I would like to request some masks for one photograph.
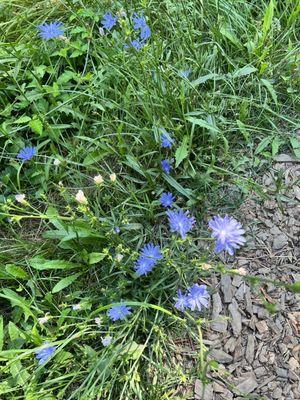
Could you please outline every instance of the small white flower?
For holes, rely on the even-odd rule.
[[[80,303],[78,304],[76,304],[72,305],[72,310],[75,311],[80,310],[82,307]]]
[[[104,180],[101,174],[97,174],[99,175],[94,176],[93,181],[94,179],[95,184],[101,184],[105,181]]]
[[[94,320],[97,325],[100,326],[102,321],[102,318],[98,317],[97,316]]]
[[[61,163],[62,162],[58,159],[55,159],[53,162],[53,163],[55,166],[59,166]]]
[[[15,200],[20,203],[23,204],[25,204],[26,203],[25,196],[26,198],[25,194],[19,194],[15,195]]]
[[[100,36],[105,36],[105,32],[103,28],[104,27],[99,27],[99,32]]]
[[[115,255],[117,256],[115,258],[117,262],[121,262],[124,256],[124,255],[119,253]]]
[[[110,180],[111,182],[115,182],[117,178],[116,174],[115,173],[111,173],[113,174],[110,174]]]
[[[38,321],[40,325],[42,325],[46,323],[50,318],[50,316],[48,315],[43,316],[45,317],[38,318]]]
[[[86,205],[88,204],[88,201],[84,194],[85,193],[81,190],[79,190],[76,195],[75,197],[78,203]]]
[[[106,347],[110,345],[112,341],[112,337],[110,336],[105,336],[107,337],[103,337],[102,336],[101,341],[103,345],[104,346]]]

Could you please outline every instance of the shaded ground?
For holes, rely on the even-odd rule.
[[[212,358],[220,362],[218,371],[210,371],[207,376],[215,381],[204,388],[200,380],[196,380],[192,393],[186,395],[191,399],[217,400],[244,399],[271,399],[287,400],[300,399],[300,295],[289,292],[270,283],[266,284],[259,288],[251,287],[239,276],[232,277],[224,275],[220,281],[218,277],[212,278],[211,285],[218,290],[212,297],[212,322],[204,334],[206,344],[210,350]],[[277,159],[272,172],[265,174],[260,182],[265,186],[269,198],[265,201],[254,195],[247,200],[238,211],[237,215],[247,229],[247,245],[239,251],[233,265],[234,268],[242,268],[245,274],[292,283],[300,280],[300,267],[299,262],[300,248],[299,244],[300,232],[300,190],[299,186],[300,172],[300,162],[283,153]],[[271,315],[264,306],[264,300],[276,307],[277,312]]]

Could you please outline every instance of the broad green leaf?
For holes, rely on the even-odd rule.
[[[21,361],[17,359],[18,360],[14,360],[10,365],[10,372],[14,379],[15,378],[17,380],[17,384],[23,386],[28,380],[30,376],[26,369],[22,366]]]
[[[24,271],[21,267],[11,264],[9,264],[5,266],[5,269],[8,274],[11,275],[16,278],[20,279],[24,279],[28,278],[28,275],[26,271]]]
[[[273,138],[271,137],[267,137],[265,138],[260,142],[255,151],[255,154],[260,154],[271,142]]]
[[[21,124],[26,123],[32,120],[31,119],[29,116],[24,115],[20,117],[15,121],[14,120],[14,124]]]
[[[43,126],[42,122],[38,119],[32,119],[28,124],[32,131],[40,135],[42,135],[43,131]]]
[[[93,252],[89,254],[89,264],[93,264],[98,263],[98,262],[103,260],[106,256],[106,254]]]
[[[181,144],[177,149],[175,153],[175,157],[176,161],[175,168],[177,168],[180,164],[188,155],[188,136],[184,136],[184,137]]]
[[[193,194],[192,190],[188,189],[186,189],[177,182],[174,178],[169,175],[165,174],[163,174],[164,179],[174,188],[180,193],[186,197],[190,199],[191,199]]]
[[[4,338],[4,329],[3,316],[0,316],[0,350],[1,352],[3,348]]]
[[[191,84],[195,86],[200,84],[204,83],[209,80],[218,80],[223,79],[223,77],[215,73],[212,73],[202,76],[191,82]]]
[[[277,155],[281,144],[282,144],[282,140],[277,136],[275,136],[272,142],[272,146],[271,144],[272,150],[272,155],[273,157]]]
[[[278,101],[276,92],[272,84],[269,80],[265,79],[261,79],[261,81],[267,89],[269,92],[275,104],[278,105]]]
[[[228,39],[234,44],[239,47],[243,47],[241,43],[237,37],[235,33],[230,26],[225,23],[222,23],[224,24],[220,26],[219,30],[222,35]]]
[[[252,73],[257,71],[257,68],[256,68],[252,66],[245,66],[233,72],[231,75],[232,78],[237,78],[245,76],[252,74]]]
[[[8,326],[8,330],[9,336],[11,341],[13,341],[19,338],[20,336],[20,332],[17,326],[11,321],[9,321]]]
[[[263,28],[262,26],[263,34],[263,39],[264,39],[271,26],[274,14],[274,0],[270,0],[270,2],[265,13],[263,21]]]
[[[209,130],[215,133],[220,133],[220,130],[216,127],[210,124],[206,121],[202,119],[197,118],[189,116],[187,116],[186,120],[190,122],[193,124]]]
[[[78,268],[82,269],[82,265],[77,263],[73,263],[69,261],[61,260],[47,260],[42,258],[36,257],[29,260],[29,263],[33,269],[42,270],[63,269],[61,270],[68,269],[73,269]]]
[[[62,290],[64,289],[73,283],[81,274],[82,273],[76,273],[78,274],[71,275],[62,279],[53,287],[52,292],[53,293],[57,293]]]
[[[290,138],[290,142],[294,152],[295,156],[300,159],[300,139],[294,136],[291,136]]]
[[[145,348],[145,345],[139,344],[134,341],[133,342],[126,344],[123,348],[121,352],[121,354],[123,354],[128,358],[132,360],[136,360],[140,358]]]
[[[126,164],[140,174],[145,177],[145,175],[139,163],[136,158],[131,155],[126,155],[126,160],[128,161],[124,164]]]
[[[2,289],[3,294],[1,293],[0,292],[0,297],[4,298],[10,301],[13,307],[16,306],[20,307],[23,311],[25,316],[25,320],[27,320],[31,315],[34,319],[35,317],[34,313],[31,310],[29,302],[23,297],[19,295],[12,290],[6,288]]]

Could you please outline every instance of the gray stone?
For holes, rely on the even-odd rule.
[[[281,233],[280,235],[274,237],[273,244],[273,249],[275,250],[279,250],[283,248],[288,242],[288,238],[285,234]]]
[[[222,275],[221,280],[221,287],[224,297],[224,302],[226,303],[230,303],[233,297],[234,293],[234,288],[232,285],[231,277],[228,275]]]
[[[195,394],[195,400],[214,400],[214,393],[212,384],[208,384],[204,385],[203,384],[200,379],[196,379],[195,384],[194,390]]]
[[[276,372],[277,376],[283,378],[287,379],[288,377],[288,370],[281,368],[276,368]]]
[[[253,364],[252,363],[254,359],[254,358],[255,340],[254,335],[248,335],[248,337],[246,351],[245,357],[249,364]]]
[[[213,358],[214,359],[219,362],[223,364],[231,363],[233,361],[233,357],[230,355],[224,352],[223,350],[213,349],[210,354]]]
[[[223,333],[226,332],[228,323],[226,318],[221,316],[220,315],[220,314],[222,310],[222,302],[219,293],[215,293],[212,297],[212,318],[211,329],[217,332]]]
[[[253,392],[258,386],[257,379],[256,381],[255,375],[253,375],[246,378],[246,379],[242,381],[237,385],[235,389],[235,393],[238,394],[242,393],[243,394],[248,394]]]
[[[279,387],[278,387],[273,391],[272,395],[272,398],[275,399],[281,399],[282,397],[282,389]]]
[[[230,304],[228,308],[231,315],[231,324],[233,332],[235,336],[239,336],[241,332],[242,326],[241,315],[238,310],[238,305],[235,299],[232,299],[232,303]]]

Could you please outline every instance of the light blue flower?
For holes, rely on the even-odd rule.
[[[142,15],[140,16],[136,13],[135,13],[132,19],[133,23],[133,26],[135,30],[140,30],[140,38],[143,42],[144,41],[150,38],[151,34],[151,30],[146,21],[144,16]]]
[[[127,318],[127,316],[131,314],[131,307],[127,307],[126,305],[117,305],[119,306],[115,306],[111,307],[108,311],[108,314],[109,318],[113,321],[123,320]]]
[[[36,148],[32,147],[26,147],[21,150],[20,151],[17,155],[18,158],[24,160],[24,161],[28,161],[33,158],[36,154]]]
[[[164,172],[169,175],[172,169],[172,167],[169,160],[167,159],[161,161],[161,165]]]
[[[188,300],[188,307],[193,311],[198,310],[196,311],[201,311],[203,307],[208,307],[208,301],[209,295],[207,291],[206,285],[202,285],[194,284],[193,286],[188,289],[187,302]]]
[[[169,133],[165,132],[163,132],[161,136],[161,147],[166,148],[171,148],[174,142],[174,140]]]
[[[167,210],[166,212],[169,219],[170,228],[172,232],[178,232],[183,239],[186,238],[187,233],[192,229],[195,223],[195,219],[193,217],[189,216],[189,211],[185,211],[185,212],[181,209],[177,210]]]
[[[167,207],[172,207],[173,203],[173,202],[175,199],[172,193],[171,192],[165,193],[165,192],[161,194],[160,201],[162,205],[162,206]]]
[[[179,288],[177,297],[173,299],[176,301],[174,307],[181,311],[185,311],[185,309],[189,307],[189,304],[187,295],[182,293],[182,292]]]
[[[209,221],[209,227],[213,231],[211,236],[217,239],[215,248],[215,252],[218,253],[223,250],[227,252],[231,255],[233,255],[235,250],[243,246],[246,241],[243,235],[244,235],[245,231],[242,226],[237,220],[227,215],[225,217],[215,216]]]
[[[63,25],[61,22],[55,21],[56,22],[49,23],[45,23],[38,26],[39,32],[40,37],[45,40],[49,40],[55,38],[56,38],[64,34],[64,30]]]
[[[146,275],[150,272],[151,272],[153,268],[159,260],[163,258],[159,246],[155,246],[151,243],[146,245],[142,248],[142,249],[139,257],[135,264],[135,271],[138,276]]]
[[[112,337],[110,336],[106,336],[102,338],[101,339],[102,344],[104,347],[108,347],[111,343],[112,341]]]
[[[110,30],[116,25],[118,18],[117,16],[114,16],[110,13],[105,13],[103,16],[103,20],[102,18],[101,22],[102,25],[105,29]]]
[[[41,365],[45,364],[47,361],[54,353],[57,348],[57,346],[50,346],[46,347],[43,347],[36,351],[36,357],[39,361],[38,364]],[[46,346],[49,343],[45,343]]]

